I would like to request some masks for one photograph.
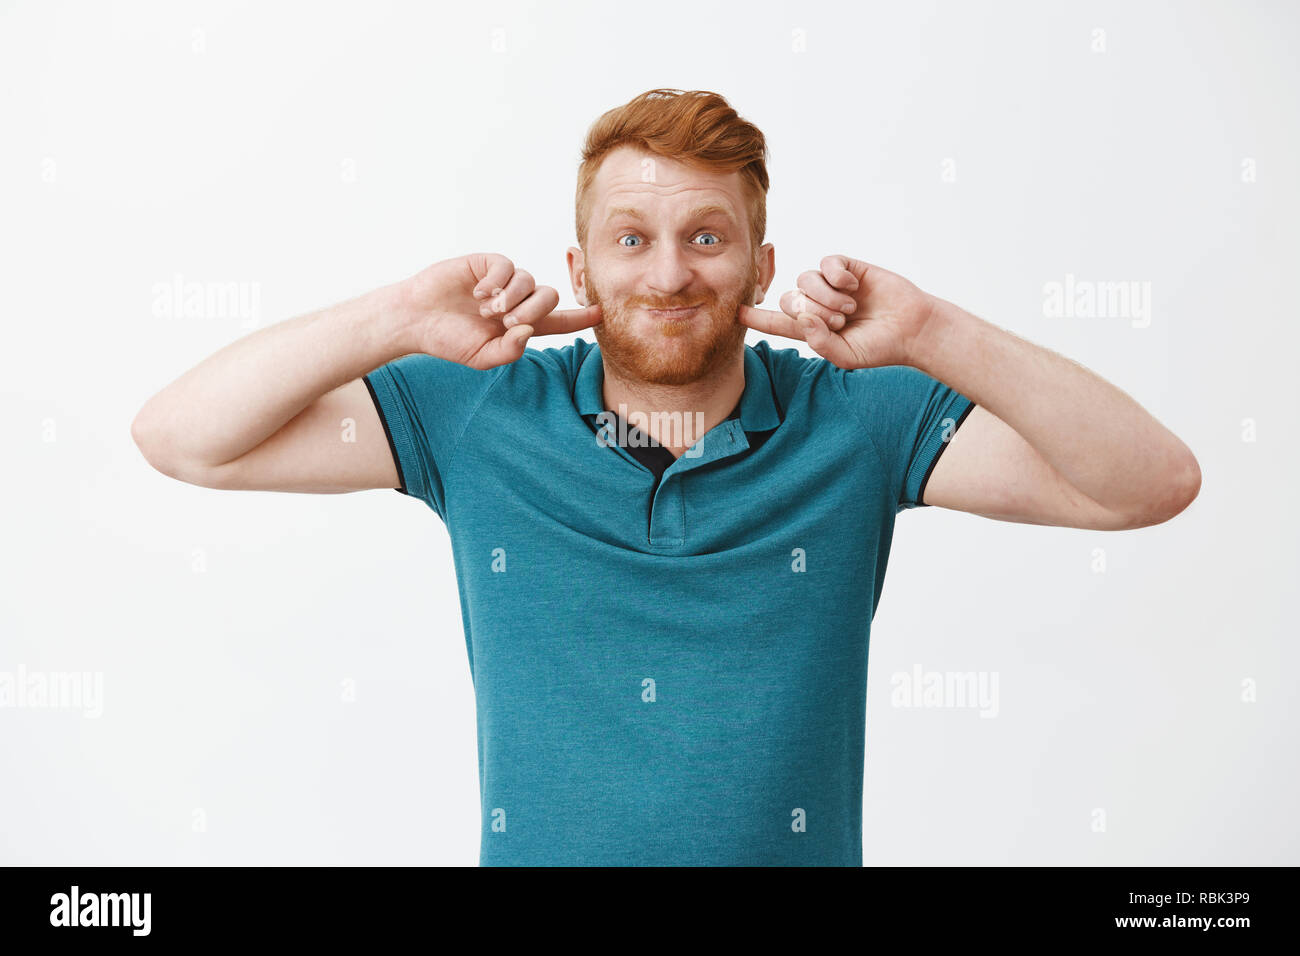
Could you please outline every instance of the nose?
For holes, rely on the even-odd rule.
[[[689,285],[693,275],[687,263],[685,253],[673,243],[661,244],[652,252],[644,279],[646,288],[658,295],[666,297],[676,295]]]

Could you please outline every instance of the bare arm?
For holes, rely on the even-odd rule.
[[[1102,530],[1124,530],[1162,523],[1177,515],[1199,494],[1200,466],[1188,447],[1126,393],[1079,365],[924,292],[899,275],[857,259],[835,254],[799,277],[799,289],[781,297],[782,313],[742,305],[738,319],[751,328],[806,340],[814,350],[843,369],[896,365],[912,366],[968,397],[976,406],[952,438],[925,486],[923,503],[1007,521]]]
[[[399,475],[378,413],[361,376],[403,355],[422,352],[482,369],[518,360],[530,335],[575,331],[599,321],[598,307],[557,312],[558,293],[548,286],[536,287],[531,276],[500,255],[475,254],[438,263],[407,280],[250,334],[221,349],[149,399],[131,424],[132,437],[153,468],[179,480],[212,488],[327,493],[398,487]],[[508,314],[519,321],[507,329],[503,321]]]
[[[173,478],[206,487],[295,491],[340,492],[399,485],[398,475],[376,409],[360,376],[412,350],[409,306],[399,285],[381,288],[346,302],[256,331],[222,348],[148,400],[132,423],[132,436],[151,465]],[[354,423],[350,434],[345,432],[347,418]]]
[[[1128,530],[1166,522],[1178,514],[1199,495],[1200,466],[1188,446],[1126,393],[1079,364],[940,300],[915,354],[918,367],[979,403],[938,461],[925,490],[925,503],[1011,521],[1102,530]]]

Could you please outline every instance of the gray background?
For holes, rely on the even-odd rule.
[[[830,252],[871,260],[1015,333],[1074,358],[1128,392],[1192,447],[1204,472],[1200,499],[1170,524],[1120,534],[1036,527],[932,509],[902,514],[871,648],[864,817],[867,864],[1300,864],[1296,817],[1295,444],[1292,435],[1298,254],[1296,7],[1286,3],[745,3],[599,4],[6,4],[0,11],[0,298],[5,312],[0,670],[101,674],[102,716],[76,708],[0,707],[0,862],[24,864],[477,863],[479,817],[473,700],[447,532],[431,510],[390,490],[332,496],[214,491],[181,484],[150,469],[129,438],[130,420],[149,395],[234,338],[471,251],[500,251],[574,304],[562,257],[573,239],[573,191],[579,142],[598,114],[653,86],[714,89],[766,132],[772,150],[769,231],[779,267],[769,303]],[[891,675],[922,669],[998,675],[998,713],[893,707]],[[1151,283],[1151,321],[1046,316],[1043,287],[1065,278]],[[257,289],[257,314],[160,314],[157,289],[182,280]]]

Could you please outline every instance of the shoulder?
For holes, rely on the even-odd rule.
[[[819,364],[827,364],[821,357],[809,358],[793,347],[774,348],[768,340],[761,340],[746,347],[755,353],[767,369],[774,382],[779,387],[784,384],[794,385],[808,374],[819,372]]]
[[[765,339],[749,347],[762,360],[770,375],[777,394],[787,400],[801,391],[809,393],[810,398],[819,395],[829,395],[848,406],[858,415],[896,405],[913,407],[944,386],[917,368],[900,365],[844,369],[820,356],[808,357],[793,347],[775,348]]]
[[[495,377],[488,397],[494,402],[505,402],[513,411],[517,411],[519,401],[534,402],[543,397],[559,399],[565,396],[572,396],[584,362],[597,348],[596,344],[578,339],[562,347],[526,348],[519,359],[494,369]]]
[[[761,340],[747,347],[762,361],[770,377],[774,392],[786,407],[802,392],[811,397],[818,393],[832,392],[843,398],[845,390],[841,380],[843,371],[821,356],[806,356],[794,347],[775,348],[768,340]]]
[[[598,346],[579,337],[570,344],[560,347],[550,347],[542,349],[526,348],[521,358],[512,364],[527,374],[546,376],[562,376],[571,381],[576,378],[585,358]]]

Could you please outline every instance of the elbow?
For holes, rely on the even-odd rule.
[[[1183,510],[1194,501],[1199,494],[1201,486],[1201,471],[1195,456],[1189,453],[1187,466],[1184,473],[1184,494],[1185,500],[1179,511]]]
[[[148,404],[137,413],[131,424],[130,431],[132,440],[148,464],[157,471],[169,477],[179,480],[188,480],[182,477],[182,470],[174,462],[174,457],[167,452],[169,444],[165,432],[156,425],[149,410]]]
[[[1152,526],[1166,522],[1180,514],[1198,497],[1201,486],[1201,471],[1195,456],[1187,452],[1182,464],[1171,472],[1164,484],[1166,491],[1162,496],[1153,499],[1149,508],[1129,519],[1124,526],[1125,530]]]
[[[1161,520],[1166,521],[1183,512],[1198,496],[1201,486],[1201,472],[1195,456],[1189,451],[1182,465],[1176,471],[1170,482],[1171,492],[1170,503],[1165,514]]]
[[[130,431],[132,439],[149,465],[158,472],[177,481],[201,487],[220,489],[238,486],[230,484],[230,466],[213,466],[201,463],[177,451],[176,444],[168,430],[158,425],[145,405],[132,422]]]
[[[130,427],[131,438],[138,449],[151,466],[158,468],[156,461],[156,450],[158,443],[147,414],[148,407],[147,405],[135,415]]]

